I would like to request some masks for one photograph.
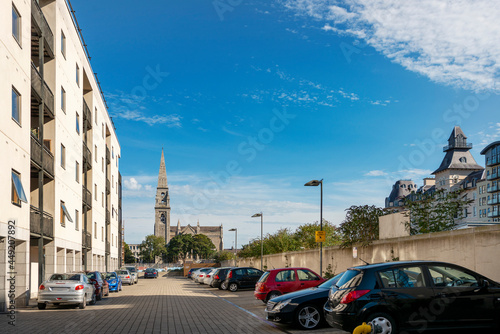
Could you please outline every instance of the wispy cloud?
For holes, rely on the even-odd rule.
[[[485,90],[500,91],[499,79],[500,67],[500,19],[500,6],[493,5],[490,0],[461,1],[409,0],[277,0],[283,5],[298,14],[309,16],[320,22],[325,30],[340,34],[347,34],[364,41],[393,61],[409,70],[423,75],[436,82],[472,90]]]
[[[491,144],[492,142],[500,140],[500,123],[490,123],[487,130],[481,131],[476,135],[479,136],[479,137],[481,141],[479,145],[480,146],[485,146]]]
[[[381,170],[373,170],[371,171],[370,171],[364,174],[366,176],[375,176],[375,177],[379,176],[383,176],[387,175],[387,173]]]

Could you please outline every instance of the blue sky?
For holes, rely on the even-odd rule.
[[[264,233],[271,233],[282,227],[295,228],[302,224],[319,220],[319,189],[302,186],[308,180],[324,178],[324,218],[336,224],[342,223],[345,209],[352,205],[374,204],[382,207],[394,180],[411,177],[418,185],[438,167],[443,157],[442,149],[453,127],[459,124],[474,145],[473,154],[479,164],[484,165],[484,158],[478,153],[485,145],[500,138],[498,82],[500,57],[498,9],[485,1],[458,1],[452,4],[440,1],[296,0],[149,1],[140,7],[136,1],[89,1],[72,3],[91,54],[93,69],[98,73],[118,134],[122,152],[120,169],[124,180],[123,210],[126,243],[140,243],[145,235],[153,233],[154,217],[154,197],[161,152],[164,147],[171,201],[171,223],[211,225],[224,225],[225,247],[232,247],[235,234],[226,230],[237,227],[239,246],[260,235],[260,220],[249,217],[256,212],[264,211]]]

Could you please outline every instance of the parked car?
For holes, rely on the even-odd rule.
[[[191,275],[191,279],[194,281],[197,276],[202,268],[197,268],[194,270],[193,271]]]
[[[54,274],[40,285],[37,299],[38,309],[42,310],[46,308],[47,304],[51,303],[55,305],[66,304],[77,304],[80,309],[84,309],[88,303],[92,305],[96,303],[96,296],[94,292],[94,286],[83,273],[65,273],[63,274]]]
[[[350,268],[330,290],[328,301],[324,307],[327,322],[333,327],[351,332],[355,327],[363,322],[371,322],[377,329],[379,333],[396,333],[400,331],[418,331],[436,329],[448,329],[498,326],[500,311],[500,284],[464,267],[448,263],[431,261],[405,261],[367,265]]]
[[[263,274],[263,271],[250,267],[244,267],[240,268],[234,268],[230,269],[227,275],[225,282],[226,286],[229,291],[234,292],[242,288],[254,288],[257,282]]]
[[[197,283],[203,284],[203,280],[206,274],[215,268],[208,267],[204,267],[206,268],[202,268],[198,271],[196,276],[194,280]]]
[[[190,268],[187,274],[187,278],[192,278],[192,274],[195,270],[196,271],[197,268]]]
[[[211,286],[215,288],[219,288],[221,290],[227,290],[227,285],[225,282],[228,273],[230,269],[234,268],[232,267],[222,267],[224,268],[220,268],[214,273],[212,283],[211,281]]]
[[[219,269],[217,268],[213,268],[213,269],[206,273],[204,278],[203,280],[203,284],[210,286],[213,279],[214,273]]]
[[[144,273],[144,278],[158,278],[158,273],[157,269],[153,268],[147,268]]]
[[[138,271],[136,267],[134,266],[124,266],[126,267],[122,267],[122,269],[128,270],[133,277],[134,278],[133,283],[138,283]]]
[[[330,288],[341,278],[344,273],[343,272],[315,287],[302,290],[279,296],[271,299],[267,302],[266,309],[267,320],[284,323],[292,323],[302,329],[312,330],[317,328],[325,322],[324,318],[323,307],[328,298]]]
[[[317,286],[325,281],[321,276],[307,268],[283,268],[279,269],[275,269],[267,271],[260,278],[255,287],[254,296],[265,303],[269,300],[280,295],[291,292]]]
[[[109,285],[109,291],[115,291],[117,292],[122,290],[122,281],[119,275],[115,272],[107,272],[105,278]]]
[[[104,279],[104,277],[100,272],[96,271],[85,271],[86,275],[89,280],[94,284],[95,293],[97,301],[101,300],[103,296],[108,296],[109,294],[109,286],[108,282]]]
[[[126,284],[133,285],[134,283],[134,278],[132,274],[127,270],[123,269],[119,269],[121,270],[116,270],[116,272],[124,285],[126,282]]]

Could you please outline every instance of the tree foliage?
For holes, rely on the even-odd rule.
[[[464,209],[473,201],[463,197],[463,190],[448,192],[443,190],[439,190],[433,193],[426,193],[413,196],[408,196],[405,200],[406,217],[410,219],[406,223],[406,227],[409,231],[411,235],[451,230],[455,228],[455,219],[459,219],[463,217]]]
[[[153,235],[148,235],[139,247],[141,248],[140,255],[144,262],[151,263],[155,262],[155,257],[162,257],[166,254],[165,241],[164,237],[160,237]]]
[[[379,236],[379,217],[384,214],[384,209],[374,206],[362,205],[364,206],[352,206],[346,210],[346,217],[338,229],[342,239],[341,247],[349,247],[355,244],[361,244],[361,246],[367,246],[374,240],[378,240]]]
[[[214,262],[219,264],[224,261],[233,260],[235,256],[234,255],[232,252],[228,251],[217,251],[213,256]]]
[[[130,249],[129,245],[128,244],[124,242],[124,263],[134,263],[136,262],[136,258],[134,257],[133,253]]]
[[[299,226],[295,233],[296,237],[301,243],[301,247],[308,249],[312,249],[318,247],[318,243],[316,243],[315,238],[315,232],[320,230],[320,225],[318,221],[313,223],[309,223]],[[341,242],[341,238],[337,227],[330,222],[323,219],[323,225],[322,227],[323,231],[326,231],[326,241],[322,243],[324,247],[339,245]]]
[[[181,234],[173,237],[167,246],[167,258],[169,262],[177,262],[180,258],[185,262],[187,258],[193,249],[193,236],[189,234]]]
[[[215,246],[209,237],[203,234],[198,234],[193,236],[192,253],[202,258],[207,259],[211,258],[214,253],[216,252],[216,248]]]

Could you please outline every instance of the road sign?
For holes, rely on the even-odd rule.
[[[317,231],[316,230],[315,235],[316,242],[325,242],[326,240],[326,231]]]

